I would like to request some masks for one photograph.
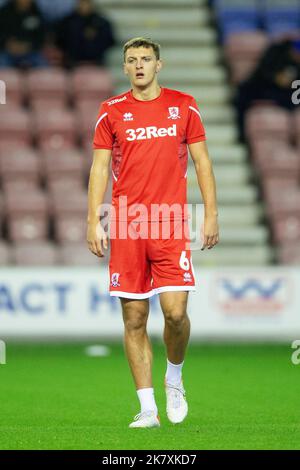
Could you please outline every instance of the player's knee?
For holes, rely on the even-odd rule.
[[[180,329],[187,319],[187,314],[185,309],[177,308],[179,307],[175,307],[165,311],[165,321],[172,327],[176,329]]]
[[[132,333],[138,332],[142,332],[146,330],[147,319],[147,315],[146,312],[132,309],[124,314],[124,325],[127,332]]]
[[[132,334],[137,333],[141,333],[145,331],[146,329],[146,322],[142,319],[135,319],[131,318],[124,321],[125,328],[127,332]]]

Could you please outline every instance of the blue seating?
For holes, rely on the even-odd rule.
[[[226,40],[227,36],[233,33],[245,31],[254,31],[258,29],[264,29],[271,35],[276,35],[284,33],[293,32],[300,29],[300,0],[214,0],[214,6],[218,22],[220,26],[221,39]]]
[[[232,33],[257,30],[260,25],[260,8],[258,7],[257,0],[215,0],[215,7],[221,31],[222,37],[224,39]]]
[[[263,21],[264,27],[269,34],[273,35],[290,32],[300,29],[300,0],[286,0],[282,1],[276,0],[264,0]]]

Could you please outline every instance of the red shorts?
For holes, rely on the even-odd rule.
[[[116,234],[110,237],[110,260],[109,264],[110,282],[110,295],[134,299],[144,299],[161,292],[170,291],[186,291],[195,290],[195,281],[190,248],[190,241],[187,221],[171,221],[169,229],[163,226],[163,222],[145,222],[141,224],[133,224],[121,222],[116,222]],[[118,224],[122,224],[123,233],[121,236]]]

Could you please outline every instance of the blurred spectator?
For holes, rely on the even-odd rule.
[[[45,20],[49,23],[51,23],[62,19],[73,12],[77,4],[77,0],[36,0],[38,6]]]
[[[95,9],[92,0],[79,0],[75,12],[63,20],[58,27],[57,36],[57,46],[64,52],[66,65],[73,66],[82,63],[92,63],[100,65],[105,64],[105,53],[111,46],[115,44],[114,34],[112,26],[108,19],[98,14]]]
[[[24,67],[46,66],[47,62],[41,51],[45,38],[45,29],[40,11],[33,0],[12,0],[0,9],[0,66],[5,67],[9,66]]]
[[[251,76],[239,86],[237,96],[237,103],[241,135],[242,139],[244,135],[244,114],[254,101],[268,101],[273,103],[286,109],[292,110],[295,106],[292,101],[292,84],[294,80],[300,79],[300,36],[299,38],[284,40],[271,45],[265,52]]]

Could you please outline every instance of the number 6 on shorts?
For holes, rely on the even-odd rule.
[[[182,251],[181,254],[179,264],[182,269],[186,271],[188,271],[190,268],[190,264],[189,260],[186,256],[186,251]]]

